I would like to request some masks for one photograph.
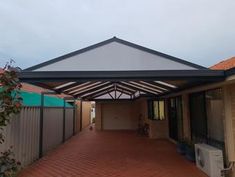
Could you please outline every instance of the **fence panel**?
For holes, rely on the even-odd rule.
[[[15,158],[21,162],[23,167],[26,166],[31,163],[37,159],[38,159],[39,137],[39,125],[40,113],[40,109],[35,107],[24,107],[18,115],[14,116],[11,120],[10,124],[4,129],[5,143],[0,145],[0,150],[1,152],[8,149],[9,149],[11,145],[15,154]]]
[[[48,108],[44,108],[43,127],[43,154],[56,147],[62,143],[63,139],[63,108],[55,107],[46,107]]]
[[[73,108],[66,108],[65,117],[65,140],[69,139],[73,134],[73,116],[74,112]]]
[[[23,107],[20,113],[12,118],[10,123],[4,128],[3,133],[6,141],[2,144],[0,144],[0,153],[8,149],[12,146],[15,154],[15,158],[22,163],[22,168],[30,164],[39,158],[39,146],[40,124],[40,107]],[[56,147],[63,142],[63,107],[45,107],[43,113],[43,154]],[[73,108],[66,108],[65,115],[65,136],[66,140],[70,138],[73,134]]]

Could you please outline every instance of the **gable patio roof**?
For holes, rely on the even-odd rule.
[[[71,95],[78,98],[93,100],[103,96],[104,95],[109,95],[111,99],[122,98],[122,94],[132,99],[143,95],[156,97],[184,88],[197,84],[196,85],[214,82],[224,80],[226,72],[218,70],[212,70],[169,55],[140,46],[115,37],[105,41],[71,53],[62,56],[28,68],[19,73],[19,76],[22,81],[32,83],[53,90],[58,93],[63,93]],[[114,59],[119,59],[115,56],[121,52],[125,52],[120,55],[129,65],[129,69],[125,66],[125,62],[108,70],[110,65],[103,63],[109,59],[112,63]],[[91,63],[92,67],[86,64],[82,66],[81,60],[85,61],[87,60],[95,61]],[[139,60],[138,66],[133,68],[130,61],[134,62],[137,57]],[[94,70],[83,70],[83,67],[91,68]],[[98,67],[105,64],[104,70]],[[159,67],[163,62],[164,68]],[[149,64],[152,60],[154,62],[149,65]],[[118,71],[114,69],[118,67]],[[115,96],[111,94],[115,92]],[[124,67],[120,69],[119,67]]]

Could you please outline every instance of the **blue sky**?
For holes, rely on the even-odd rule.
[[[2,66],[10,59],[15,59],[15,65],[23,69],[28,67],[53,58],[107,39],[115,36],[164,53],[171,55],[205,66],[210,66],[221,60],[226,59],[235,55],[235,0],[199,0],[195,1],[191,0],[149,0],[145,1],[129,0],[44,0],[37,1],[22,0],[0,0],[0,66]]]

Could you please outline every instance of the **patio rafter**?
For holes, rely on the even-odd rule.
[[[128,83],[132,84],[139,87],[152,91],[159,93],[162,93],[163,91],[150,86],[148,86],[144,84],[134,81],[129,81]]]
[[[136,86],[127,82],[121,82],[119,83],[125,86],[129,86],[131,88],[136,89],[143,92],[147,93],[151,95],[157,95],[160,93],[152,91],[144,88],[142,88],[138,86]]]
[[[64,92],[69,91],[75,88],[83,86],[92,83],[90,82],[74,82],[73,84],[69,85],[63,87],[58,89],[54,88],[55,89],[60,92]]]
[[[67,93],[70,94],[79,93],[83,91],[91,89],[103,84],[102,82],[94,82],[87,84],[88,85],[77,87],[79,88],[74,88],[70,91]]]
[[[83,97],[81,98],[86,97],[95,93],[97,93],[108,89],[114,86],[113,85],[113,84],[109,82],[110,83],[106,83],[98,87],[90,89],[90,90],[85,91],[78,94],[73,95],[77,97]]]
[[[100,92],[101,91],[92,94],[88,96],[83,97],[83,99],[89,99],[87,100],[91,99],[95,99],[96,98],[104,95],[114,91],[114,87],[112,87],[108,89]]]

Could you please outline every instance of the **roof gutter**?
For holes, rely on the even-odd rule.
[[[191,81],[195,80],[208,81],[206,80],[214,81],[218,80],[225,79],[225,71],[221,70],[153,70],[147,71],[23,71],[18,73],[18,76],[21,81],[28,82],[38,82],[53,81],[51,82],[58,81],[98,81],[96,80],[103,81],[112,81],[143,80],[147,81],[149,80],[154,81],[159,80],[157,81],[178,80],[191,80]],[[235,70],[229,72],[235,72]]]

